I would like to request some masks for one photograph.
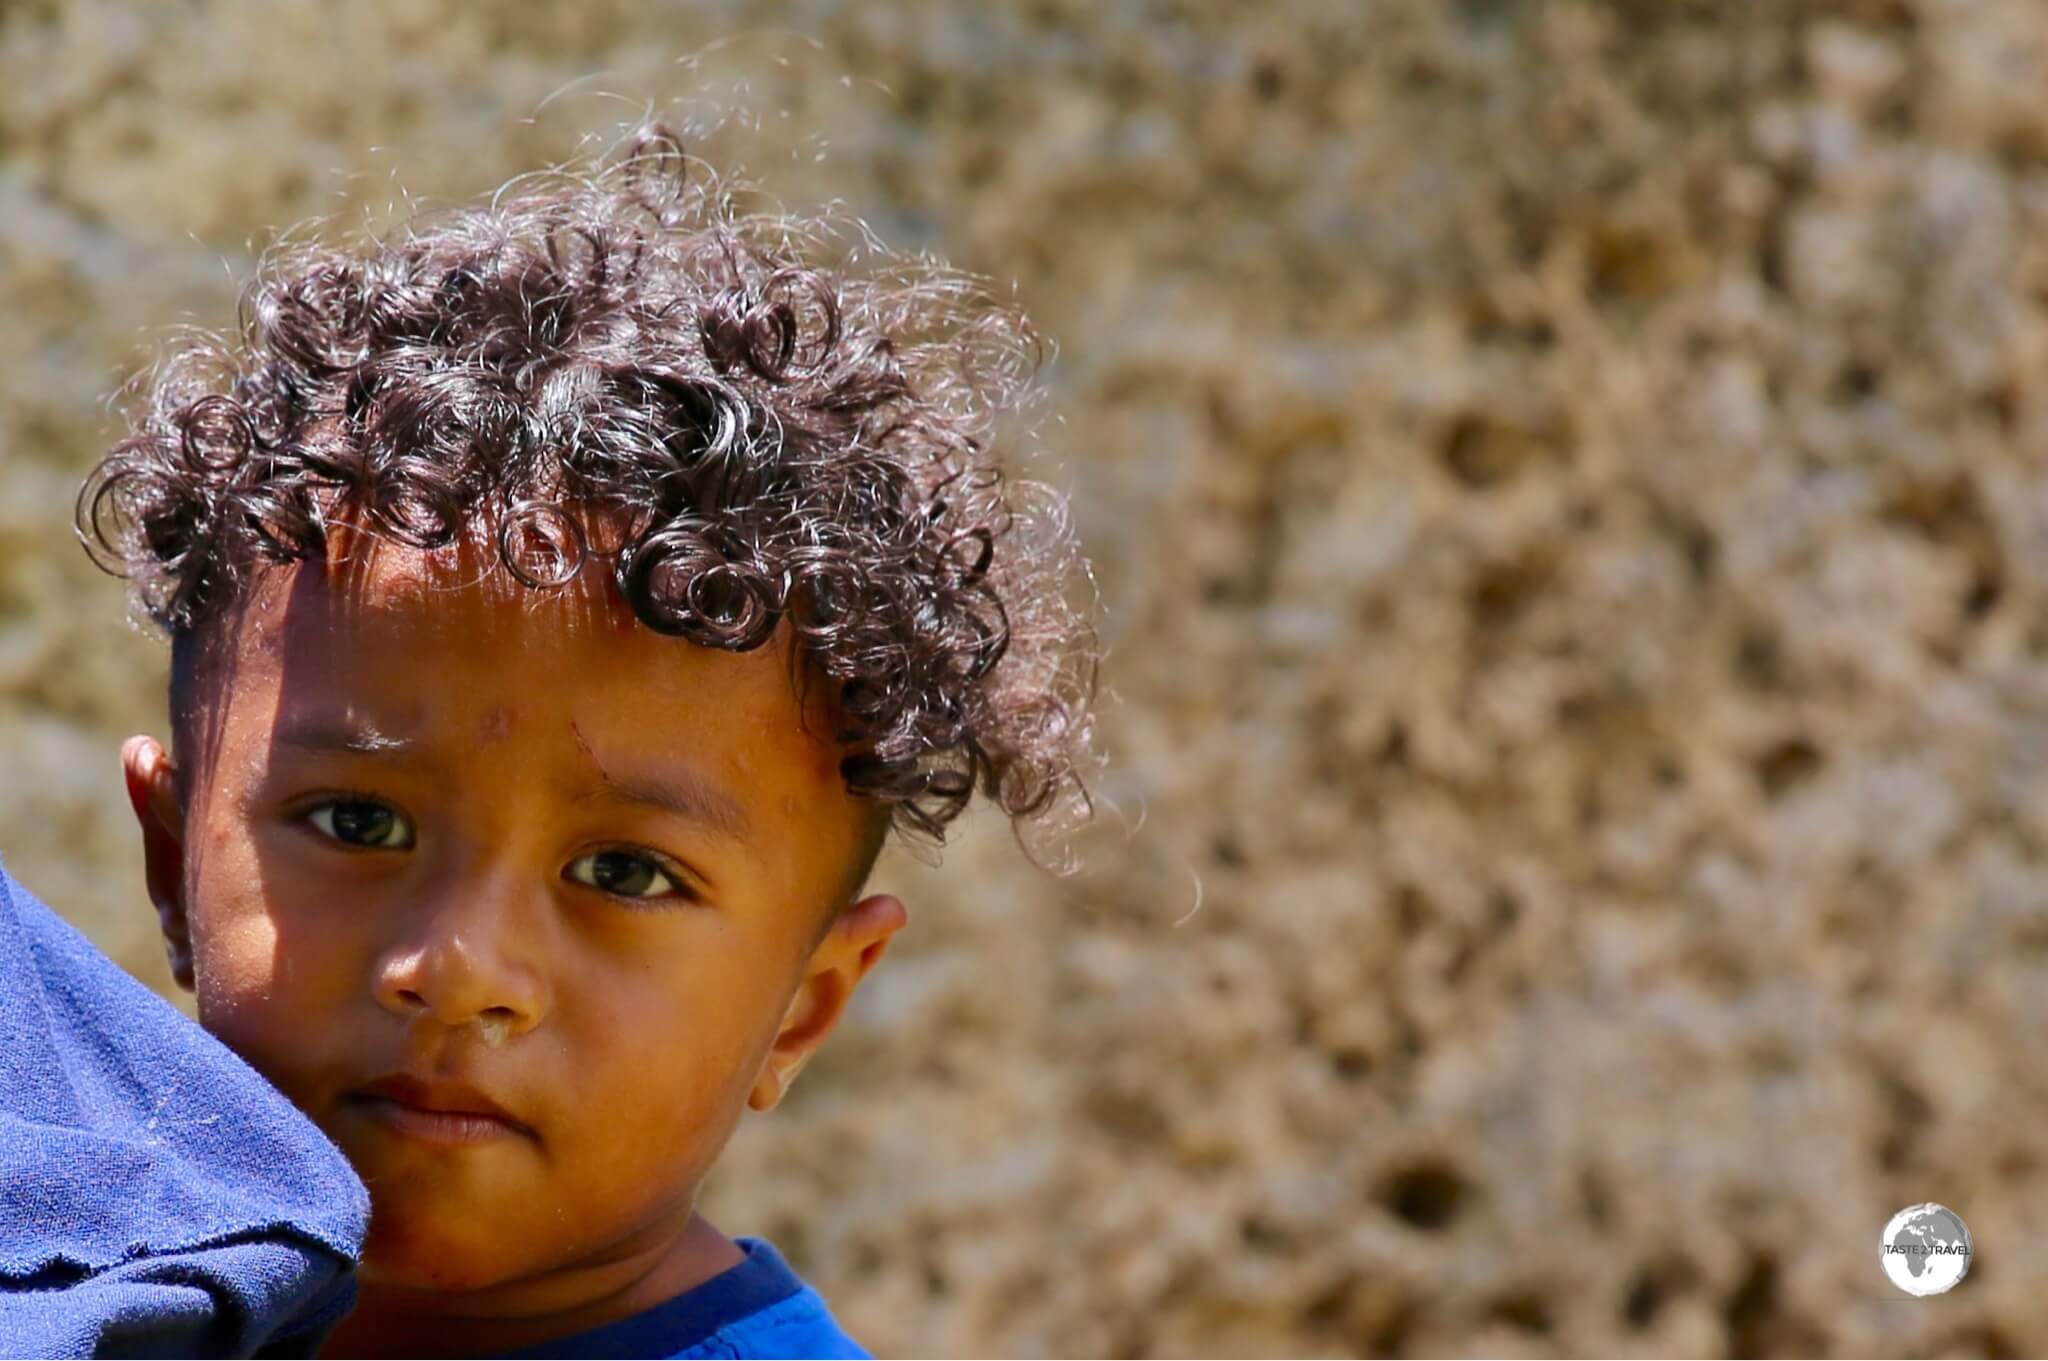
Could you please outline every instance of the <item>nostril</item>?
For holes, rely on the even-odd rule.
[[[399,989],[397,995],[400,1000],[409,1006],[418,1009],[425,1009],[427,1005],[425,998],[415,991],[407,989]]]
[[[478,1016],[479,1033],[487,1045],[494,1048],[503,1044],[509,1037],[517,1014],[510,1008],[499,1006],[488,1008]]]

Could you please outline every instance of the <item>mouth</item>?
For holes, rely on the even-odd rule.
[[[424,1081],[404,1075],[392,1075],[343,1094],[342,1103],[390,1131],[421,1142],[446,1145],[472,1145],[513,1138],[537,1139],[537,1133],[477,1089],[462,1083]]]

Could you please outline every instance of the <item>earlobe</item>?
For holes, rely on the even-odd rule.
[[[890,939],[907,921],[907,911],[899,898],[879,893],[849,906],[814,952],[807,973],[785,1013],[780,1028],[747,1102],[752,1109],[763,1112],[773,1109],[785,1095],[800,1070],[839,1022],[855,987],[884,954]]]
[[[135,735],[122,744],[121,757],[127,791],[141,831],[148,893],[156,910],[170,970],[177,985],[189,991],[195,987],[189,926],[184,895],[184,813],[177,795],[174,766],[168,753],[155,738]]]

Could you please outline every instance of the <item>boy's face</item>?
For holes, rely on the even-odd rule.
[[[196,992],[201,1022],[276,1084],[344,1149],[373,1194],[365,1279],[401,1288],[471,1290],[650,1260],[689,1222],[697,1185],[747,1106],[771,1107],[904,919],[896,899],[869,897],[817,936],[860,840],[864,806],[845,791],[824,710],[801,727],[785,632],[754,654],[727,654],[655,634],[635,621],[604,573],[592,569],[560,593],[530,591],[462,555],[382,548],[346,568],[273,569],[217,642],[196,723],[188,805],[178,808],[161,746],[132,738],[123,752],[174,965]]]

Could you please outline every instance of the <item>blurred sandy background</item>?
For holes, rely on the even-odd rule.
[[[1059,345],[1040,475],[1073,491],[1108,604],[1107,798],[1124,810],[1086,841],[1080,879],[1047,879],[984,817],[964,828],[937,873],[893,851],[882,875],[914,920],[785,1108],[744,1128],[706,1197],[722,1228],[774,1237],[878,1354],[2016,1353],[2048,1350],[2044,1036],[2048,978],[2048,10],[2026,0],[1160,3],[8,4],[0,16],[0,839],[10,869],[154,983],[164,983],[114,754],[123,734],[161,727],[163,650],[123,624],[122,586],[97,574],[68,533],[73,488],[111,433],[100,400],[173,322],[224,323],[252,249],[288,222],[406,190],[442,201],[480,193],[629,115],[593,89],[740,101],[759,125],[715,141],[794,207],[840,196],[881,234],[1007,281]],[[1897,1208],[1933,1198],[1967,1219],[1978,1257],[1954,1295],[1915,1303],[1882,1279],[1877,1233]]]

